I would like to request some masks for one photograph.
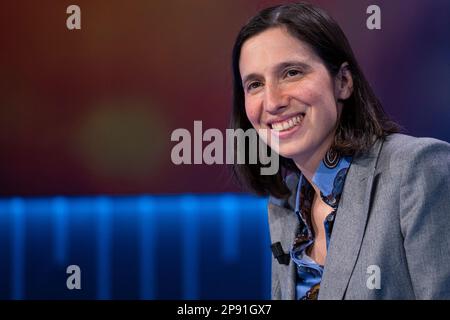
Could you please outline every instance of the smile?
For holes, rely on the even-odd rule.
[[[304,114],[301,114],[288,119],[287,119],[283,121],[276,122],[271,124],[271,128],[275,131],[282,132],[282,131],[286,131],[296,126],[300,125],[304,117]]]

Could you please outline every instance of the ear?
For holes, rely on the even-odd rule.
[[[338,101],[342,101],[348,99],[351,95],[353,92],[353,79],[349,66],[348,62],[344,62],[341,66],[339,71],[335,78],[335,96]]]

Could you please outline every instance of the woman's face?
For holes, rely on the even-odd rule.
[[[322,61],[312,50],[309,46],[291,35],[284,28],[279,27],[269,29],[247,40],[242,46],[239,66],[245,95],[245,109],[248,118],[255,129],[269,129],[271,134],[279,137],[279,155],[302,162],[308,159],[319,151],[327,149],[331,144],[334,136],[334,132],[341,106],[336,103],[339,98],[345,98],[340,90],[335,90],[336,85]]]

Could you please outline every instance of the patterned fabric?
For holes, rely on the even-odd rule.
[[[297,187],[295,211],[300,221],[300,226],[290,253],[292,259],[297,266],[296,295],[297,299],[302,300],[316,300],[319,292],[321,279],[325,267],[317,263],[306,254],[307,250],[314,242],[314,232],[311,223],[311,208],[315,192],[313,188],[306,178],[300,173],[299,183]],[[324,225],[326,237],[326,247],[328,248],[334,221],[339,202],[342,192],[346,175],[351,163],[352,157],[339,157],[336,153],[329,151],[321,162],[312,179],[314,184],[319,188],[321,198],[325,203],[331,207],[330,212],[326,217],[324,221]]]

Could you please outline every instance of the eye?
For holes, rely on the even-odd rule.
[[[291,70],[287,70],[285,74],[286,77],[294,77],[300,75],[302,72],[296,69],[289,69]]]
[[[247,86],[247,91],[249,92],[258,88],[262,86],[262,83],[257,81],[256,81],[249,83]]]

